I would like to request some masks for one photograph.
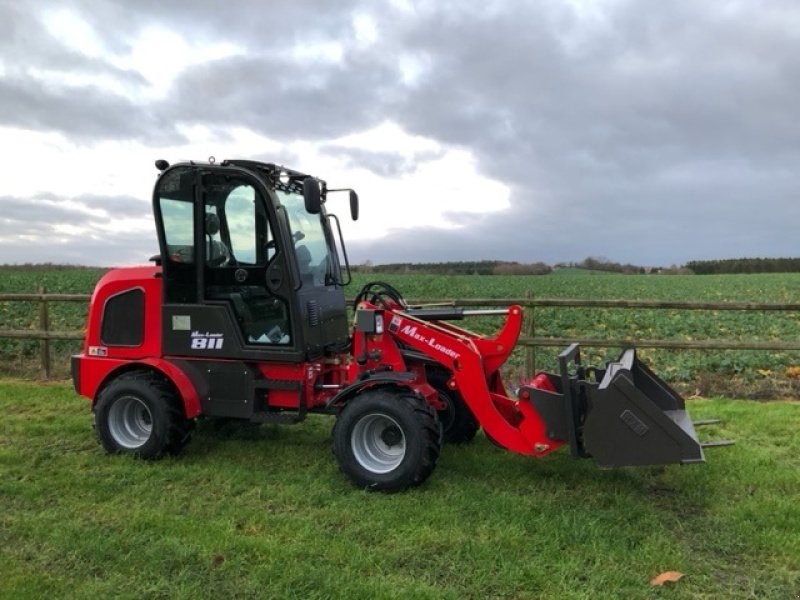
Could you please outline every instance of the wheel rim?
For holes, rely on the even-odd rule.
[[[385,414],[370,414],[361,418],[354,426],[351,439],[351,446],[356,461],[364,468],[374,473],[381,474],[390,472],[399,466],[405,456],[406,450],[406,441],[405,436],[397,421]]]
[[[109,411],[108,420],[109,431],[117,444],[128,449],[137,449],[146,443],[150,437],[152,430],[152,415],[146,404],[140,399],[134,396],[123,396],[113,403]]]

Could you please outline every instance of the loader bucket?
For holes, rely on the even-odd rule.
[[[617,361],[608,362],[605,369],[580,366],[579,345],[573,344],[559,356],[561,374],[543,373],[522,389],[544,422],[549,438],[568,442],[574,457],[592,457],[600,468],[705,462],[703,450],[685,408],[684,399],[638,359],[634,348],[626,349]],[[570,372],[571,362],[575,363],[575,375]]]
[[[687,413],[683,399],[636,357],[635,349],[624,350],[619,360],[608,364],[599,384],[587,386],[588,405],[583,430],[583,446],[600,467],[636,466],[704,462],[704,454],[693,425]]]

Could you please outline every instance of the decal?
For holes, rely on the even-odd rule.
[[[191,328],[191,317],[188,315],[172,315],[172,327],[173,331],[189,331]]]
[[[460,354],[454,350],[445,346],[438,342],[434,336],[429,338],[419,333],[416,326],[406,325],[400,329],[400,333],[425,344],[426,345],[455,360],[459,358]]]
[[[389,331],[393,333],[397,332],[402,321],[401,317],[400,317],[396,315],[392,317],[389,327]]]
[[[191,334],[191,349],[196,350],[218,350],[223,348],[224,337],[222,333],[215,333],[192,331]]]
[[[89,356],[105,357],[108,355],[108,351],[107,347],[101,346],[89,346],[88,351]]]

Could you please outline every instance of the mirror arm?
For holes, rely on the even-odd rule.
[[[339,188],[335,189],[326,189],[326,193],[329,192],[349,192],[349,197],[351,217],[353,221],[357,221],[359,216],[359,202],[358,195],[353,189],[349,188]]]

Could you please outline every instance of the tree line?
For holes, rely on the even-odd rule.
[[[374,265],[369,261],[351,267],[353,271],[361,273],[410,273],[444,275],[543,275],[551,272],[553,268],[541,262],[531,263],[522,263],[510,261],[496,261],[484,260],[482,261],[468,261],[425,263],[395,263]]]
[[[696,274],[726,274],[749,273],[785,273],[800,272],[800,258],[741,258],[734,259],[690,261],[684,266]]]
[[[441,275],[544,275],[550,273],[555,269],[566,269],[573,268],[623,274],[699,274],[774,273],[800,272],[800,258],[747,258],[691,261],[681,266],[672,265],[668,267],[648,267],[627,263],[619,263],[600,257],[588,257],[581,261],[557,263],[553,267],[542,262],[524,263],[512,261],[493,261],[489,260],[425,263],[391,263],[374,265],[369,261],[352,267],[353,271],[361,273],[411,273]]]

